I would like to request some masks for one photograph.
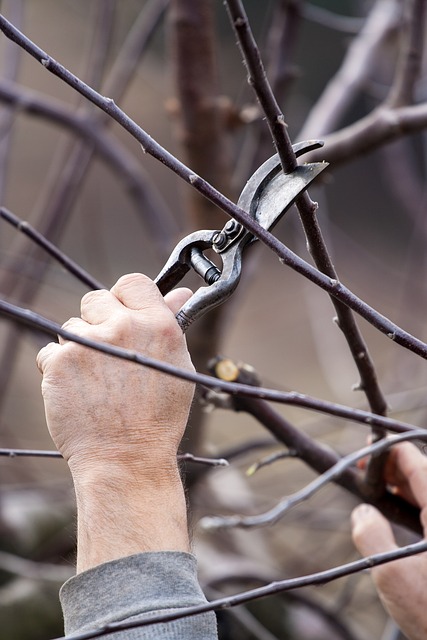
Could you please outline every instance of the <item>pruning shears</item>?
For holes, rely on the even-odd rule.
[[[242,268],[242,252],[258,239],[242,225],[232,218],[227,222],[222,230],[202,230],[192,233],[181,240],[172,252],[165,265],[155,280],[160,292],[164,295],[178,285],[191,268],[205,281],[207,286],[200,287],[178,312],[176,319],[184,333],[194,321],[211,309],[227,300],[235,290],[239,282]],[[271,230],[296,200],[328,165],[324,162],[299,165],[290,173],[284,174],[277,153],[263,163],[250,178],[242,191],[237,204],[261,225],[265,230]],[[323,142],[316,140],[309,140],[292,145],[297,158],[307,152],[323,146]],[[222,258],[222,270],[203,253],[211,248]]]

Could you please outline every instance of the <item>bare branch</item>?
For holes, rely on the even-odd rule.
[[[9,110],[2,110],[0,117],[0,202],[4,201],[5,193],[5,186],[9,154],[12,134],[11,131],[14,119],[14,114]],[[6,45],[3,55],[4,67],[3,76],[13,82],[17,77],[20,58],[21,58],[20,51],[13,47]],[[10,16],[12,22],[19,27],[22,23],[23,13],[23,4],[22,0],[10,0],[5,3],[5,13]]]
[[[227,131],[220,99],[216,51],[214,3],[210,0],[172,0],[169,15],[170,38],[175,88],[178,100],[176,119],[178,123],[177,137],[183,147],[187,163],[225,195],[230,196],[231,159],[227,142]],[[211,226],[223,226],[224,218],[218,210],[196,192],[191,190],[188,200],[191,217],[191,228]]]
[[[358,409],[354,409],[341,405],[296,392],[284,392],[262,387],[254,387],[249,384],[227,382],[205,374],[191,372],[145,356],[132,350],[122,348],[106,343],[94,341],[65,330],[58,324],[34,312],[0,300],[0,314],[29,328],[39,330],[54,337],[61,336],[65,339],[115,357],[155,369],[169,375],[200,384],[206,387],[235,395],[261,399],[301,407],[347,419],[359,423],[376,426],[399,433],[405,433],[414,429],[412,425]]]
[[[109,98],[105,98],[63,67],[11,25],[4,17],[0,15],[0,29],[9,37],[26,50],[34,57],[44,64],[46,68],[66,82],[108,114],[141,143],[143,150],[159,160],[249,230],[280,257],[282,261],[358,313],[374,326],[394,341],[424,358],[427,358],[427,345],[409,334],[377,312],[353,294],[335,278],[330,278],[315,269],[282,244],[270,233],[264,229],[252,218],[199,176],[194,173],[156,142]],[[360,360],[367,356],[361,351]]]
[[[291,590],[313,585],[323,585],[340,578],[396,560],[413,556],[427,551],[427,541],[422,541],[391,551],[374,555],[327,570],[296,578],[278,581],[231,596],[221,598],[208,603],[184,608],[173,612],[160,614],[141,620],[135,620],[115,622],[98,629],[68,636],[66,640],[89,640],[100,637],[105,634],[154,624],[167,622],[191,616],[210,611],[222,610],[252,601],[257,599]]]
[[[252,398],[241,396],[234,396],[232,400],[236,411],[244,411],[252,416],[281,442],[294,451],[297,457],[320,475],[330,469],[340,461],[339,455],[331,448],[314,440],[293,425],[264,401],[258,398]],[[385,491],[380,494],[372,493],[370,487],[354,469],[349,468],[334,479],[335,483],[361,500],[374,504],[387,518],[408,528],[420,532],[419,511],[398,497]]]
[[[13,458],[18,457],[38,457],[45,458],[62,459],[62,455],[58,451],[46,450],[15,449],[5,448],[0,448],[0,456],[5,457]]]
[[[425,0],[412,0],[406,2],[404,10],[404,22],[402,50],[399,58],[394,81],[386,101],[391,108],[408,105],[413,102],[415,86],[420,74],[423,50],[423,43],[425,31],[425,20],[426,4]]]
[[[251,465],[246,471],[246,476],[252,476],[265,466],[269,466],[273,464],[278,461],[286,459],[293,458],[297,457],[297,451],[291,449],[287,451],[281,451],[275,452],[269,455],[264,457]]]
[[[358,640],[352,632],[343,619],[344,615],[343,608],[336,610],[326,606],[307,594],[290,592],[280,594],[283,598],[285,604],[296,604],[316,613],[328,626],[344,640]],[[240,572],[234,568],[234,571],[216,578],[208,583],[208,596],[210,593],[210,586],[213,585],[218,589],[223,585],[244,584],[250,585],[259,584],[264,584],[273,580],[273,577],[267,577],[263,575],[251,574],[246,571]]]
[[[319,158],[332,162],[336,165],[355,159],[359,156],[370,152],[381,145],[391,142],[402,136],[415,133],[427,127],[427,104],[421,104],[391,109],[385,104],[381,105],[365,117],[352,124],[324,137],[325,145],[321,157],[315,152],[310,153],[307,157],[309,161]]]
[[[111,136],[101,124],[51,98],[48,99],[34,91],[30,91],[16,84],[0,80],[0,100],[17,108],[19,112],[27,113],[63,127],[71,131],[82,139],[86,144],[90,143],[94,149],[122,178],[131,196],[135,200],[137,214],[142,215],[142,220],[146,224],[152,236],[165,254],[170,247],[172,242],[179,230],[178,225],[175,221],[161,194],[145,174],[144,168],[117,138]]]
[[[267,78],[257,45],[252,33],[244,7],[241,0],[225,0],[230,19],[238,39],[238,43],[244,57],[248,74],[248,82],[253,88],[262,108],[285,173],[292,172],[298,164],[288,135],[286,131],[287,126],[282,112],[277,102]]]
[[[341,476],[343,472],[354,466],[356,462],[366,457],[384,452],[400,442],[412,440],[427,441],[427,433],[423,430],[418,429],[411,432],[382,439],[372,444],[342,458],[328,470],[300,490],[285,498],[281,499],[279,503],[265,513],[251,516],[209,516],[202,518],[199,524],[203,529],[212,530],[237,527],[250,528],[274,524],[282,518],[290,509],[308,499],[330,482],[335,480]]]
[[[283,124],[284,119],[275,100],[261,61],[241,0],[227,0],[227,5],[249,73],[249,80],[266,115],[270,130],[281,160],[284,172],[292,171],[296,165],[296,160],[286,128],[276,126],[280,118]],[[366,394],[372,411],[384,415],[386,411],[386,403],[378,382],[374,366],[364,340],[359,330],[351,310],[340,302],[332,298],[332,302],[337,312],[338,324],[346,339],[361,379],[360,387]],[[297,199],[296,203],[308,242],[310,252],[319,270],[334,280],[339,279],[322,235],[316,214],[317,206],[306,192]],[[372,492],[379,495],[385,491],[382,479],[382,467],[385,460],[379,459],[372,461],[367,475]],[[374,438],[382,435],[374,431]],[[380,0],[381,6],[384,0]]]
[[[32,561],[0,550],[0,569],[8,573],[33,580],[42,580],[60,583],[64,582],[74,575],[74,571],[71,567]]]
[[[399,26],[401,15],[401,2],[394,0],[376,0],[360,32],[348,48],[343,62],[339,70],[329,82],[322,94],[311,110],[298,137],[304,139],[313,135],[324,137],[336,127],[371,73],[373,63],[382,49],[385,41]]]
[[[322,26],[339,31],[343,33],[352,34],[357,34],[363,26],[365,22],[363,18],[357,18],[349,16],[345,16],[315,5],[308,3],[304,3],[302,10],[305,19],[316,23]]]
[[[26,235],[59,263],[70,273],[76,277],[80,281],[91,289],[105,289],[108,288],[94,278],[81,267],[41,234],[34,229],[28,222],[21,220],[4,207],[0,207],[0,217]]]
[[[273,11],[264,50],[267,63],[267,73],[270,80],[271,89],[280,105],[284,105],[289,97],[291,85],[298,75],[298,69],[294,61],[298,44],[303,6],[302,0],[280,0]],[[255,130],[251,127],[248,131],[238,158],[232,182],[240,187],[270,153],[271,145],[271,137],[270,130],[264,126],[258,105],[255,113],[259,112],[259,122]]]
[[[12,458],[19,457],[37,457],[62,459],[61,453],[57,451],[43,450],[16,449],[0,448],[0,456]],[[229,462],[224,458],[211,458],[196,456],[191,453],[183,453],[177,455],[177,459],[181,461],[215,467],[222,466],[229,466]]]
[[[385,101],[368,115],[353,124],[325,137],[325,147],[322,159],[332,159],[335,165],[368,152],[397,138],[421,130],[427,126],[427,108],[425,104],[410,106],[413,100],[415,84],[419,76],[423,46],[426,5],[425,0],[416,0],[405,3],[405,17],[402,49],[400,54],[393,84]],[[329,104],[321,112],[334,113],[336,107]],[[328,133],[332,128],[323,126],[322,131]],[[388,5],[386,0],[380,0],[380,4]],[[315,123],[319,124],[319,114],[317,114]],[[302,132],[307,133],[307,122]],[[309,157],[316,157],[316,152]],[[392,8],[391,2],[388,11]]]

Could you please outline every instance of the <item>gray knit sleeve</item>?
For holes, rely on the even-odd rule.
[[[127,557],[103,564],[73,577],[64,584],[60,592],[60,599],[63,610],[66,636],[100,628],[109,623],[134,619],[144,619],[159,613],[207,602],[198,582],[196,560],[193,555],[182,552],[148,552]],[[211,612],[160,624],[155,624],[106,635],[107,639],[122,640],[217,640],[217,635],[215,614]]]

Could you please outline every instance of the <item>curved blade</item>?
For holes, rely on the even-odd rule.
[[[310,184],[328,165],[327,163],[311,163],[299,166],[291,173],[287,174],[280,173],[268,180],[267,184],[259,186],[259,192],[254,195],[250,207],[250,213],[259,223],[264,229],[271,230],[300,195],[307,189]]]

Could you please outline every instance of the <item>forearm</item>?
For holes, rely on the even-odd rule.
[[[175,461],[166,468],[159,463],[157,473],[144,474],[143,470],[129,470],[126,466],[106,465],[96,470],[87,470],[83,473],[73,473],[77,503],[77,573],[85,571],[100,564],[141,552],[172,551],[189,551],[189,543],[185,496],[178,469]]]

